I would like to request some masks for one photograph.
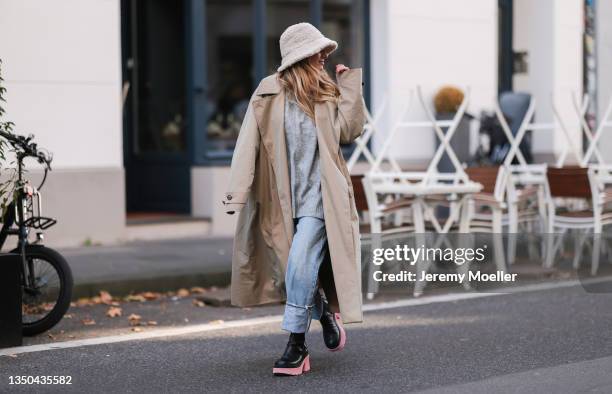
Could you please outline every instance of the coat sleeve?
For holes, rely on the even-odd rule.
[[[340,94],[336,119],[334,119],[334,127],[340,128],[340,143],[343,144],[351,143],[363,133],[366,118],[362,92],[362,68],[348,70],[338,75],[338,85]]]
[[[226,213],[231,214],[238,212],[245,206],[254,180],[256,161],[258,154],[260,142],[260,136],[253,110],[253,98],[249,104],[241,127],[232,158],[231,165],[229,182],[223,202]]]

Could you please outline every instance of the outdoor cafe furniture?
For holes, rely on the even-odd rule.
[[[493,235],[494,261],[498,270],[506,271],[506,262],[502,235],[504,226],[513,221],[517,222],[516,218],[512,218],[513,212],[510,208],[511,204],[506,201],[515,201],[515,191],[511,180],[512,174],[505,166],[493,166],[489,167],[471,167],[466,169],[468,176],[473,180],[483,185],[483,189],[478,193],[472,194],[467,210],[468,232],[473,233],[488,233]],[[516,244],[509,243],[508,248],[515,248]]]
[[[371,233],[376,235],[374,247],[380,243],[382,235],[395,232],[423,234],[426,230],[426,223],[430,224],[436,233],[447,233],[458,224],[460,232],[467,232],[467,218],[465,208],[470,195],[479,192],[483,186],[469,179],[451,146],[450,142],[466,110],[469,100],[469,88],[462,103],[452,120],[436,120],[423,98],[421,89],[417,87],[416,94],[429,120],[423,121],[408,121],[403,118],[407,115],[411,100],[406,103],[393,125],[369,170],[362,179],[363,187],[368,205]],[[388,152],[399,130],[432,127],[440,142],[426,171],[403,171]],[[442,224],[432,208],[442,200],[448,202],[450,206],[448,218]],[[448,155],[455,171],[451,173],[439,173],[437,169],[444,152]],[[368,298],[372,299],[379,284],[371,281],[368,285]],[[417,280],[414,291],[415,296],[422,294],[426,283]],[[391,215],[396,215],[393,221],[394,226],[387,228],[383,227],[383,219]],[[431,263],[427,261],[420,261],[417,265],[417,271],[427,271]],[[389,161],[391,169],[382,168],[383,161]],[[447,127],[446,133],[441,129]],[[468,269],[464,265],[460,269]]]
[[[416,94],[429,120],[423,121],[409,121],[403,120],[409,109],[410,100],[404,107],[387,136],[370,169],[362,179],[370,213],[369,217],[373,232],[382,231],[381,218],[395,210],[411,210],[414,232],[424,232],[428,221],[436,232],[447,233],[457,222],[461,228],[462,208],[470,194],[480,191],[481,185],[469,180],[450,143],[460,121],[464,115],[469,101],[469,88],[466,93],[463,101],[452,120],[436,120],[429,107],[424,101],[421,89],[417,87]],[[402,129],[432,127],[440,142],[426,171],[402,171],[395,160],[389,155],[389,150],[397,133]],[[447,222],[440,223],[432,207],[436,202],[429,198],[444,196],[450,203],[451,207]],[[438,173],[437,166],[445,152],[448,156],[456,172],[450,173]],[[382,164],[385,159],[391,163],[391,170],[382,170]],[[395,197],[390,200],[379,201],[379,195]],[[441,129],[447,127],[446,133]]]
[[[528,164],[520,148],[521,144],[529,131],[553,130],[555,126],[551,123],[537,123],[533,121],[536,107],[536,100],[528,94],[507,92],[501,95],[499,101],[495,102],[494,110],[503,132],[509,143],[509,148],[502,165],[505,169],[505,179],[501,180],[505,183],[507,190],[505,197],[506,209],[502,221],[507,228],[508,236],[508,261],[510,265],[515,261],[516,253],[517,234],[526,230],[529,234],[537,228],[541,233],[546,227],[546,209],[545,189],[547,185],[546,172],[547,164]],[[530,257],[536,256],[533,245],[528,243]],[[509,126],[506,116],[512,118],[512,124]]]
[[[604,227],[612,224],[612,194],[607,186],[612,185],[612,165],[593,165],[588,168],[576,167],[549,168],[547,174],[549,186],[548,241],[546,259],[544,263],[545,267],[551,267],[564,239],[563,235],[569,230],[582,230],[582,234],[577,235],[573,266],[577,270],[583,248],[589,238],[589,234],[593,234],[591,249],[591,273],[595,274],[598,270],[601,247],[601,234]],[[579,199],[585,201],[581,209],[567,209],[568,205],[560,206],[557,201],[561,199]]]

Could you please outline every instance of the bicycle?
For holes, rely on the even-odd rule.
[[[57,324],[63,317],[69,308],[72,294],[73,281],[71,269],[64,257],[56,251],[43,245],[43,231],[56,224],[56,219],[42,216],[40,190],[43,186],[51,167],[52,155],[38,149],[36,144],[32,142],[33,135],[26,137],[0,131],[0,137],[5,138],[14,149],[17,160],[17,178],[12,202],[7,206],[2,219],[3,223],[0,233],[0,249],[4,246],[6,240],[9,235],[16,235],[18,239],[17,247],[10,252],[20,254],[23,263],[22,276],[22,331],[24,336],[33,336],[48,330]],[[34,158],[45,167],[43,178],[38,188],[32,186],[29,181],[24,179],[24,161],[28,158]],[[37,230],[35,242],[29,242],[31,229]]]

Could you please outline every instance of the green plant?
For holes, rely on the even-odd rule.
[[[447,85],[442,87],[437,93],[434,98],[434,105],[435,109],[438,114],[445,113],[453,113],[457,111],[461,104],[464,98],[464,95],[462,91],[456,87]]]
[[[7,160],[7,154],[9,151],[9,147],[6,140],[0,137],[0,175],[3,179],[6,173],[9,173],[8,178],[0,180],[0,206],[2,211],[2,215],[4,215],[6,208],[12,200],[15,189],[17,177],[17,172],[15,168],[7,167],[5,164]],[[3,120],[5,112],[3,105],[6,101],[5,96],[6,90],[2,76],[2,61],[0,58],[0,132],[8,134],[13,134],[14,123],[12,122]],[[14,165],[14,162],[9,163]]]
[[[0,58],[0,131],[6,132],[8,133],[12,132],[14,125],[12,122],[3,122],[2,119],[4,117],[5,111],[2,104],[6,102],[4,96],[7,90],[4,86],[4,80],[2,77],[2,61]],[[0,160],[4,161],[6,158],[6,151],[7,145],[5,139],[0,139]]]

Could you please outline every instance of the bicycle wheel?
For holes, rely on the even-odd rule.
[[[26,264],[23,271],[22,292],[22,307],[23,315],[22,319],[23,335],[28,336],[36,335],[48,330],[59,322],[69,308],[72,294],[73,280],[71,270],[64,257],[54,250],[40,245],[27,245],[26,250]],[[20,253],[17,249],[13,253]]]

